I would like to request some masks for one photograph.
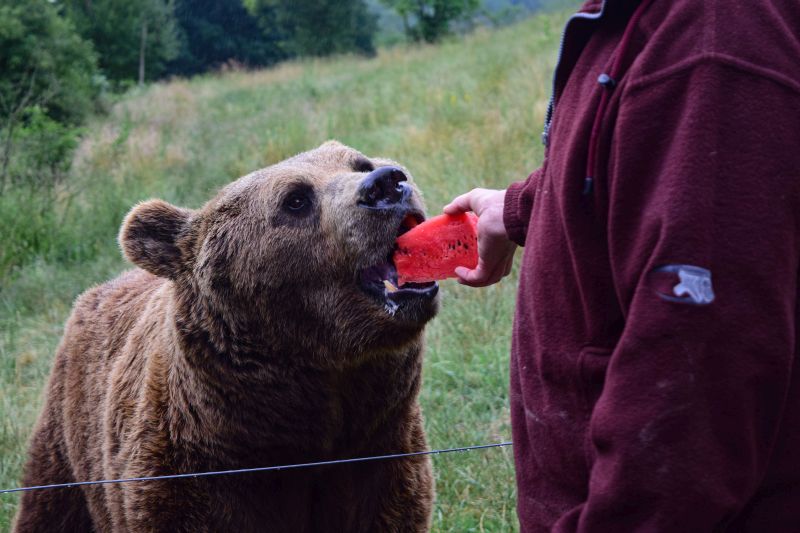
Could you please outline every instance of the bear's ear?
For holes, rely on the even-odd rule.
[[[188,229],[192,211],[179,208],[160,200],[149,200],[139,204],[130,211],[123,222],[119,236],[119,242],[125,257],[134,264],[160,277],[173,278],[181,268],[181,252],[178,242],[179,237]]]

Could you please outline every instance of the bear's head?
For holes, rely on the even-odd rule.
[[[175,296],[174,315],[178,331],[211,344],[220,352],[233,352],[242,357],[258,357],[265,353],[312,358],[320,365],[337,365],[418,342],[424,325],[438,309],[437,284],[405,285],[396,291],[384,281],[397,285],[397,274],[391,259],[396,237],[425,218],[421,198],[407,170],[393,161],[368,157],[333,140],[313,150],[240,178],[220,191],[217,196],[199,210],[182,209],[159,200],[146,201],[133,208],[124,221],[119,238],[125,257],[138,266],[169,281]]]

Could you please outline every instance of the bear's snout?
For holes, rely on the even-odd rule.
[[[388,209],[408,199],[413,192],[407,182],[408,178],[401,168],[391,166],[383,166],[369,173],[358,186],[358,206],[373,209]]]

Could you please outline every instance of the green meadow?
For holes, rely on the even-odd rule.
[[[551,73],[566,12],[543,14],[500,30],[481,30],[436,46],[402,46],[382,51],[373,59],[349,57],[294,62],[257,72],[232,71],[151,85],[126,94],[106,115],[88,124],[67,179],[47,196],[11,189],[0,197],[0,489],[18,486],[26,444],[41,403],[42,392],[65,319],[77,294],[130,268],[122,259],[115,239],[123,216],[134,203],[154,196],[186,207],[199,207],[221,186],[246,173],[318,145],[328,139],[337,139],[371,156],[381,155],[400,161],[411,171],[424,193],[429,213],[436,213],[454,196],[477,186],[500,188],[523,178],[542,161],[539,136],[549,96]],[[450,280],[442,283],[443,310],[429,328],[422,401],[430,447],[445,448],[510,440],[508,400],[508,357],[517,274],[487,289],[467,289]],[[512,451],[506,448],[434,456],[437,492],[433,531],[513,531],[517,529]],[[14,495],[0,495],[0,532],[10,529],[18,498]]]

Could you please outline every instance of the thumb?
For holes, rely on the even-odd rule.
[[[457,197],[448,204],[443,207],[443,212],[450,215],[455,215],[464,212],[472,211],[472,191],[470,191]]]

